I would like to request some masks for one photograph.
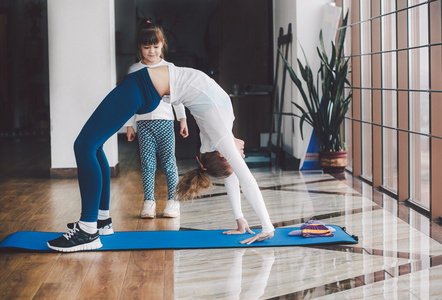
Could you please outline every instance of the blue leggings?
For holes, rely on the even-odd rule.
[[[74,144],[74,150],[77,164],[78,178],[80,190],[82,207],[80,221],[93,222],[98,221],[98,209],[109,210],[110,188],[110,168],[103,149],[104,142],[117,132],[135,113],[140,114],[151,112],[157,107],[161,99],[154,87],[148,73],[146,68],[139,71],[129,74],[122,83],[112,90],[99,105],[83,127]]]
[[[174,120],[142,120],[137,122],[138,134],[142,172],[142,177],[144,193],[144,200],[150,200],[155,201],[154,196],[154,190],[156,166],[156,154],[158,154],[166,179],[168,190],[168,200],[174,199],[175,192],[178,181],[178,173],[175,154],[175,147]]]

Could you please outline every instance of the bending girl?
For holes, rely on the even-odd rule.
[[[81,131],[74,145],[77,164],[82,206],[80,221],[74,224],[72,230],[58,238],[47,242],[50,248],[59,251],[68,252],[97,249],[102,246],[97,229],[97,220],[103,185],[103,180],[108,181],[109,177],[102,174],[110,169],[103,153],[101,150],[104,142],[122,127],[129,118],[136,114],[148,113],[154,110],[162,99],[174,105],[181,103],[188,108],[194,117],[200,130],[201,144],[201,153],[213,152],[222,155],[226,163],[226,170],[230,166],[234,173],[226,172],[228,185],[235,181],[240,184],[243,192],[259,217],[262,225],[262,231],[258,234],[241,242],[247,244],[257,241],[261,241],[273,237],[274,228],[271,222],[260,191],[256,182],[236,146],[232,131],[232,126],[234,118],[232,106],[229,97],[216,82],[205,74],[197,70],[172,66],[161,66],[154,68],[145,68],[128,75],[123,82],[108,94],[91,116]],[[242,233],[246,231],[251,232],[246,221],[240,214],[236,200],[231,199],[237,218],[238,228],[225,234]]]

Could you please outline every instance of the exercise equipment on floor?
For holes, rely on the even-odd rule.
[[[274,238],[261,242],[256,242],[249,245],[240,244],[239,242],[253,236],[252,234],[234,235],[228,235],[222,234],[223,230],[200,230],[178,231],[136,231],[116,232],[112,235],[100,237],[103,247],[92,251],[117,250],[139,250],[162,249],[192,249],[215,248],[270,247],[307,246],[311,245],[328,244],[357,244],[357,238],[346,233],[344,229],[338,226],[332,225],[327,225],[334,228],[333,236],[329,237],[325,237],[305,238],[301,236],[290,236],[289,233],[297,228],[276,228]],[[0,249],[7,249],[14,248],[37,251],[53,251],[47,247],[47,241],[57,238],[64,233],[29,231],[21,231],[9,235],[5,240],[0,243]],[[254,233],[259,233],[261,229],[254,229]]]

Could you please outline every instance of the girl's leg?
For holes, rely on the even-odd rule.
[[[111,174],[108,162],[103,149],[103,145],[98,149],[97,153],[97,157],[102,173],[102,183],[103,183],[100,201],[99,209],[103,211],[109,211],[110,188],[110,184]]]
[[[156,133],[155,132],[156,139],[158,146],[158,153],[161,164],[166,177],[167,184],[168,190],[168,200],[173,200],[174,198],[176,188],[178,181],[178,171],[176,162],[175,151],[175,137],[173,120],[158,120],[155,125]]]
[[[142,172],[142,179],[144,194],[144,201],[149,201],[147,200],[155,201],[154,194],[155,175],[156,169],[156,158],[157,146],[156,141],[154,135],[154,131],[153,124],[157,121],[148,121],[145,120],[137,122],[140,155]]]
[[[263,228],[263,232],[270,232],[274,230],[274,228],[272,224],[262,196],[262,194],[254,177],[250,171],[244,160],[241,156],[234,142],[233,136],[226,136],[218,143],[217,148],[218,152],[225,158],[232,168],[238,179],[243,193],[248,201],[259,217]]]
[[[109,196],[110,176],[109,165],[102,149],[103,143],[119,130],[132,115],[136,113],[141,106],[142,99],[137,91],[137,87],[129,82],[124,82],[120,86],[116,87],[101,103],[94,112],[84,126],[74,144],[74,149],[76,158],[81,198],[82,204],[81,221],[90,222],[96,222],[98,217],[98,207],[109,208]]]
[[[103,144],[125,124],[128,119],[136,113],[147,113],[153,111],[158,105],[161,98],[155,90],[146,70],[128,75],[124,81],[106,96],[85,124],[74,144],[82,206],[80,221],[73,224],[73,228],[67,233],[53,240],[46,242],[49,248],[63,252],[71,252],[97,249],[102,247],[97,226],[99,207],[109,208],[109,189],[110,183],[109,166],[102,149]]]

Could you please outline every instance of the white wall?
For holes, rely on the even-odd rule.
[[[335,35],[332,29],[328,28],[330,21],[329,15],[324,15],[325,11],[329,10],[330,3],[334,4],[334,0],[274,0],[274,31],[275,63],[276,65],[277,42],[280,26],[287,34],[288,24],[292,22],[293,41],[289,51],[288,60],[298,75],[299,73],[296,60],[299,56],[301,62],[305,62],[304,56],[302,47],[315,77],[319,66],[319,59],[315,48],[319,45],[319,33],[322,27],[327,28],[328,36]],[[304,139],[301,138],[298,118],[284,117],[282,128],[282,145],[285,150],[297,158],[301,159],[301,168],[308,146],[312,131],[311,127],[305,123],[303,129]],[[296,87],[292,82],[287,73],[283,112],[295,112],[295,108],[292,101],[302,105],[303,101]],[[282,80],[282,65],[279,66],[280,73],[278,81],[280,86]]]
[[[48,16],[49,64],[51,136],[51,168],[76,168],[76,164],[73,149],[73,143],[84,124],[101,101],[112,89],[116,84],[115,56],[114,0],[47,0]],[[114,136],[106,142],[104,149],[111,167],[115,166],[118,162],[118,149],[117,138]]]

